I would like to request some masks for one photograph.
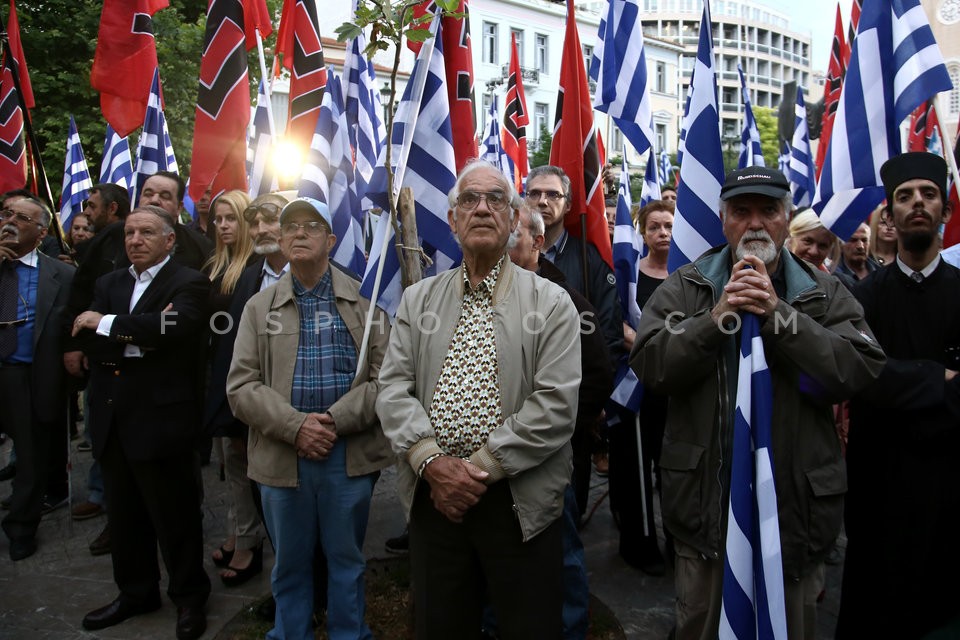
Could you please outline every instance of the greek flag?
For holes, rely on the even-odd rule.
[[[764,158],[762,152],[760,137],[749,96],[749,93],[741,65],[737,64],[737,69],[740,79],[742,96],[744,104],[744,126],[741,138],[741,149],[737,168],[745,168],[751,166],[765,166]]]
[[[781,551],[772,447],[772,385],[761,338],[759,319],[755,314],[743,313],[731,468],[730,491],[719,634],[720,640],[787,640]]]
[[[59,214],[61,226],[65,232],[69,232],[72,222],[73,216],[81,212],[83,208],[83,203],[89,194],[89,190],[93,185],[83,152],[75,121],[71,114],[68,133],[61,200],[61,206]]]
[[[778,170],[786,176],[789,176],[790,154],[790,149],[786,142],[781,142],[781,152],[778,156]]]
[[[627,155],[624,147],[623,154],[624,160],[620,179],[614,235],[612,248],[614,273],[616,277],[618,295],[624,320],[635,330],[638,325],[641,313],[637,301],[637,286],[639,263],[642,243],[632,221],[631,212],[630,179],[626,159]],[[634,413],[638,412],[643,393],[643,389],[636,375],[627,363],[628,357],[623,356],[618,364],[614,390],[611,396],[612,401]],[[652,147],[647,166],[655,165]]]
[[[131,203],[139,202],[139,192],[147,178],[158,171],[163,170],[178,172],[177,166],[159,97],[159,71],[155,68],[143,127],[138,143],[137,156],[135,193],[131,193]]]
[[[790,182],[794,205],[798,208],[805,208],[810,206],[816,189],[815,169],[810,144],[805,105],[803,95],[803,89],[798,85],[796,95],[795,118],[795,127],[790,152],[789,171],[787,175]]]
[[[508,178],[512,179],[513,173],[511,163],[501,144],[500,129],[498,111],[498,97],[494,94],[488,113],[488,120],[487,135],[480,150],[480,158],[489,162],[500,169]]]
[[[247,172],[250,198],[255,198],[260,195],[277,191],[279,187],[273,167],[273,141],[275,137],[275,129],[271,109],[270,99],[266,92],[266,84],[262,78],[259,84],[256,106],[252,120],[252,125],[248,139],[248,151]]]
[[[640,206],[642,207],[652,201],[661,199],[661,185],[658,174],[658,169],[653,147],[651,147],[647,162],[644,180],[641,191]],[[625,177],[629,182],[629,176]]]
[[[394,202],[401,187],[411,187],[416,195],[416,221],[423,251],[433,263],[425,270],[424,275],[434,275],[453,267],[461,261],[462,255],[447,222],[448,194],[456,182],[455,162],[440,29],[441,20],[431,20],[433,36],[422,45],[396,114],[391,138],[393,143],[391,162],[394,168]],[[385,146],[372,177],[368,195],[385,212],[380,217],[361,287],[361,294],[371,299],[376,295],[377,303],[391,316],[395,315],[402,291],[400,267],[396,250],[389,238],[393,233],[388,196],[386,189]],[[384,238],[388,238],[385,253],[381,253]]]
[[[708,0],[704,0],[698,47],[687,110],[683,123],[685,146],[681,165],[673,232],[667,266],[670,272],[695,259],[709,249],[725,242],[718,210],[719,195],[724,178],[723,161],[717,101],[716,75]]]
[[[107,127],[99,182],[116,184],[125,188],[129,192],[133,185],[133,171],[129,143],[127,137],[120,137],[108,123]]]
[[[365,272],[366,261],[364,254],[363,220],[355,185],[355,177],[340,79],[331,66],[327,71],[327,81],[318,115],[316,127],[301,177],[298,196],[314,198],[328,204],[337,241],[330,255],[330,259],[360,276]]]
[[[345,80],[345,106],[350,142],[355,154],[356,187],[362,210],[367,211],[374,205],[366,198],[367,189],[386,137],[386,130],[382,118],[382,108],[375,70],[373,65],[362,53],[366,46],[365,36],[361,33],[348,45],[343,67],[343,76]]]
[[[659,184],[664,185],[669,184],[673,167],[666,149],[665,148],[660,151],[658,173],[659,171]]]
[[[593,104],[594,108],[611,116],[618,127],[638,153],[642,153],[652,146],[652,112],[647,81],[647,70],[640,16],[640,8],[637,0],[608,0],[608,9],[601,21],[589,73],[590,78],[597,83]]]
[[[952,85],[941,54],[919,0],[876,0],[864,3],[835,119],[830,143],[812,206],[820,215],[823,225],[842,238],[850,237],[858,226],[885,196],[878,168],[889,158],[901,152],[900,124],[916,107],[939,92],[952,89]]]

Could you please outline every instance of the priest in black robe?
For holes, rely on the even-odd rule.
[[[851,422],[847,456],[849,490],[846,503],[846,530],[848,541],[836,638],[921,638],[934,631],[960,630],[960,422],[960,283],[960,270],[939,259],[938,229],[951,215],[946,193],[946,164],[941,157],[927,153],[906,153],[888,160],[880,169],[888,200],[884,214],[893,220],[900,240],[897,259],[860,282],[854,292],[864,308],[864,316],[887,356],[885,368],[875,383],[851,402]]]

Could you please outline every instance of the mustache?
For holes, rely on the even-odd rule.
[[[0,227],[0,235],[6,234],[8,233],[12,235],[15,241],[19,239],[19,228],[15,224],[11,223],[7,223]]]
[[[773,243],[772,237],[765,231],[760,230],[758,231],[747,231],[741,238],[740,242],[743,243],[754,241],[763,241]]]

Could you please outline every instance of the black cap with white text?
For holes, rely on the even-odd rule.
[[[720,200],[727,200],[735,196],[751,194],[763,195],[779,199],[790,193],[790,184],[784,174],[777,170],[764,167],[755,166],[736,170],[727,174],[726,179],[720,193]]]

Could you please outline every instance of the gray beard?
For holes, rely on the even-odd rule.
[[[736,249],[736,256],[738,260],[742,260],[747,256],[754,256],[767,265],[773,262],[779,254],[779,251],[768,234],[763,233],[764,237],[762,242],[757,238],[749,238],[745,237],[741,239]]]
[[[255,254],[264,256],[273,254],[277,253],[281,250],[278,243],[270,243],[272,244],[256,245],[254,246],[253,250]]]

